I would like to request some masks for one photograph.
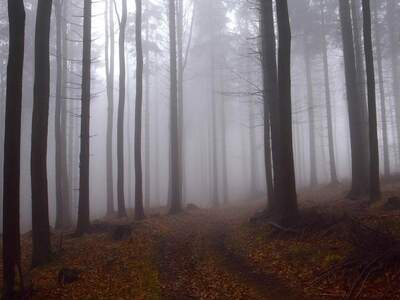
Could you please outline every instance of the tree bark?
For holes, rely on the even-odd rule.
[[[370,0],[362,0],[364,28],[364,49],[366,66],[368,94],[369,122],[369,135],[370,171],[370,177],[369,195],[370,201],[377,201],[380,197],[380,188],[379,165],[379,148],[377,128],[376,102],[375,79],[374,64],[372,39]]]
[[[314,102],[314,94],[313,89],[312,76],[309,45],[307,32],[303,38],[304,44],[304,57],[306,74],[307,88],[308,109],[309,131],[309,142],[310,164],[310,187],[317,185],[317,177],[316,154],[316,146],[315,131]]]
[[[107,215],[111,215],[114,214],[114,190],[113,145],[114,111],[114,54],[115,50],[114,27],[114,12],[112,2],[114,0],[106,0],[105,21],[105,31],[106,35],[105,40],[105,55],[106,71],[107,93],[107,97],[108,101],[107,105],[107,119],[106,142],[106,177],[107,199]]]
[[[361,109],[362,105],[362,100],[359,94],[359,91],[357,83],[357,74],[355,57],[353,33],[351,19],[349,2],[346,0],[339,0],[340,17],[342,33],[345,71],[347,97],[349,118],[350,137],[351,149],[352,177],[352,185],[351,190],[348,195],[349,198],[357,198],[368,193],[368,173],[366,151],[363,151],[365,145],[363,136],[364,126],[363,114]]]
[[[325,18],[325,14],[324,10],[325,4],[324,0],[321,0],[321,21],[322,25],[321,30],[321,39],[323,62],[324,78],[325,96],[327,115],[328,140],[329,158],[330,170],[331,184],[337,184],[338,182],[336,167],[336,161],[334,149],[333,124],[332,114],[331,99],[331,93],[329,73],[328,52],[327,48],[326,35],[325,28],[326,30]]]
[[[63,64],[64,59],[63,59],[65,47],[63,49],[62,36],[64,27],[62,24],[62,8],[63,4],[61,0],[57,0],[54,2],[55,6],[56,28],[56,88],[55,111],[55,123],[54,127],[55,143],[55,164],[56,196],[56,221],[55,225],[56,229],[65,229],[71,226],[72,223],[68,195],[68,186],[66,180],[67,165],[65,151],[66,153],[65,128],[65,122],[62,121],[65,119],[65,108],[64,110],[65,96],[63,95],[64,89],[64,70],[65,64]]]
[[[119,102],[118,109],[117,132],[117,158],[118,170],[117,183],[118,217],[126,217],[124,190],[124,123],[125,101],[126,82],[125,57],[125,39],[127,16],[127,0],[122,0],[122,10],[120,23],[119,40],[119,67],[120,71],[119,82]]]
[[[150,61],[149,56],[149,46],[148,48],[149,40],[149,16],[146,16],[145,27],[145,31],[147,46],[145,49],[145,61],[144,68],[145,66],[144,72],[145,78],[145,152],[145,178],[144,182],[145,188],[144,190],[145,208],[148,209],[150,208],[150,147],[150,88],[150,69],[149,65]]]
[[[397,136],[397,143],[398,143],[396,152],[398,157],[400,156],[400,151],[397,149],[400,149],[400,96],[399,81],[398,58],[398,29],[396,25],[396,0],[387,0],[387,14],[386,16],[388,24],[389,42],[389,52],[391,63],[392,79],[392,83],[393,99],[395,110],[395,124]]]
[[[136,0],[136,95],[135,118],[135,150],[134,148],[135,156],[135,219],[143,219],[145,215],[143,207],[143,182],[141,149],[142,147],[142,113],[143,91],[143,60],[142,37],[142,0]]]
[[[7,71],[6,106],[5,122],[3,186],[3,292],[3,299],[13,299],[15,295],[14,288],[16,278],[16,270],[20,265],[21,256],[20,241],[20,160],[21,122],[22,87],[23,73],[24,49],[25,25],[25,13],[23,0],[8,0],[9,38],[9,51]]]
[[[277,220],[281,225],[292,224],[297,219],[298,212],[293,154],[292,135],[292,120],[291,97],[291,33],[287,0],[277,0],[276,7],[279,39],[278,46],[278,85],[280,129],[280,147],[279,164],[274,169],[277,179],[275,183],[277,197],[278,209]]]
[[[83,25],[83,44],[82,67],[82,85],[81,108],[81,123],[80,146],[80,162],[79,185],[79,195],[78,218],[76,233],[77,235],[81,235],[89,231],[90,223],[89,182],[90,152],[90,112],[91,90],[91,51],[92,1],[90,0],[84,0]]]
[[[261,43],[263,83],[263,96],[264,118],[264,150],[268,205],[267,211],[271,214],[277,213],[277,198],[274,192],[274,182],[277,178],[272,176],[274,167],[279,165],[279,113],[277,72],[276,53],[276,43],[272,0],[265,1],[260,0],[260,16],[261,22],[260,26],[261,32]]]
[[[47,161],[48,116],[49,112],[50,74],[49,49],[49,41],[52,5],[52,0],[39,0],[37,7],[35,42],[35,64],[34,87],[33,110],[32,118],[31,169],[32,207],[32,266],[35,267],[43,264],[49,261],[51,253],[50,233],[48,203]]]
[[[382,33],[381,28],[381,24],[379,24],[378,17],[377,3],[374,0],[374,15],[373,19],[374,27],[374,32],[376,44],[376,51],[377,69],[379,92],[380,96],[381,110],[382,134],[383,152],[384,172],[384,176],[386,177],[390,176],[390,168],[389,153],[388,136],[387,122],[386,107],[386,93],[384,83],[383,69],[382,56],[382,52],[381,41],[382,43],[381,35]]]
[[[170,160],[171,164],[170,177],[171,200],[169,213],[174,214],[178,213],[182,210],[181,195],[181,179],[180,164],[179,160],[180,156],[179,151],[180,147],[178,119],[179,118],[177,76],[177,57],[176,34],[176,21],[175,0],[169,0],[169,22],[170,56]]]

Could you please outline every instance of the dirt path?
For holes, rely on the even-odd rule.
[[[245,221],[245,214],[239,214],[233,212],[221,214],[201,211],[197,211],[173,218],[168,221],[169,232],[162,237],[159,243],[159,254],[158,261],[162,294],[162,299],[180,300],[189,299],[275,299],[280,300],[303,299],[300,295],[290,290],[287,286],[272,275],[258,273],[246,265],[243,260],[229,252],[225,246],[224,240],[229,231],[238,223]]]

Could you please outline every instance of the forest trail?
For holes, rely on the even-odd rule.
[[[236,226],[248,220],[248,213],[235,209],[225,209],[224,211],[216,212],[198,210],[179,216],[173,217],[168,220],[168,233],[162,236],[159,243],[159,252],[158,263],[159,267],[162,299],[178,300],[195,299],[288,299],[304,299],[301,295],[293,291],[281,281],[272,274],[261,273],[247,265],[243,260],[228,249],[225,244],[225,236]]]

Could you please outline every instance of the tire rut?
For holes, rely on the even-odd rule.
[[[161,299],[172,300],[211,299],[236,299],[295,300],[308,299],[290,288],[273,274],[262,273],[249,266],[244,259],[236,255],[226,247],[225,241],[232,224],[207,214],[208,215],[186,215],[174,221],[171,225],[169,233],[160,237],[158,245],[158,257],[159,277],[161,284]]]

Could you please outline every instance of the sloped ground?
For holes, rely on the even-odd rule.
[[[333,215],[350,216],[371,225],[384,221],[394,232],[400,233],[400,213],[383,211],[378,204],[371,208],[356,202],[350,202],[342,198],[346,189],[335,187],[301,192],[302,211],[311,212],[312,225],[294,233],[283,233],[264,222],[252,223],[248,221],[263,204],[247,207],[225,207],[215,211],[194,209],[177,216],[166,216],[154,215],[142,222],[135,223],[129,218],[122,220],[106,220],[108,224],[125,224],[133,230],[126,238],[119,241],[113,239],[112,230],[107,229],[79,238],[74,238],[53,234],[54,259],[46,266],[29,271],[30,234],[23,236],[23,268],[27,282],[32,281],[34,299],[172,299],[177,300],[196,299],[345,299],[359,271],[353,269],[330,272],[325,279],[323,274],[342,262],[354,247],[348,242],[343,219],[339,218],[334,222],[322,222]],[[400,299],[400,289],[398,285],[399,269],[394,268],[386,272],[373,275],[364,282],[361,296],[365,299]],[[79,278],[72,283],[64,284],[59,282],[59,272],[64,268],[79,270]],[[386,185],[384,198],[395,195],[400,188],[394,185]]]

